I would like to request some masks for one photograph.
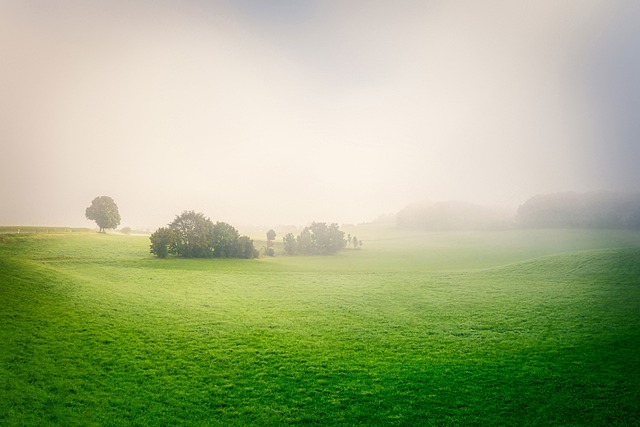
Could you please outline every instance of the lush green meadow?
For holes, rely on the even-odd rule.
[[[254,260],[155,259],[148,253],[149,239],[142,236],[103,235],[95,233],[0,234],[0,425],[90,425],[103,426],[156,425],[525,425],[636,425],[640,422],[640,232],[597,230],[511,231],[476,233],[411,233],[363,226],[350,230],[366,243],[361,250],[347,250],[335,256],[262,258]]]

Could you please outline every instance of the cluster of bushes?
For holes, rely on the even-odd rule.
[[[286,234],[283,239],[285,252],[290,255],[324,255],[333,254],[345,248],[347,243],[344,236],[344,232],[339,229],[337,224],[333,223],[329,225],[325,223],[318,223],[314,222],[309,226],[305,227],[299,235],[295,236],[291,233]]]
[[[531,228],[605,228],[640,229],[640,195],[619,193],[601,192],[580,193],[569,192],[534,196],[518,208],[517,223],[521,226]]]
[[[253,242],[249,237],[240,235],[234,227],[224,222],[216,222],[215,224],[201,213],[197,213],[193,211],[185,211],[166,227],[161,227],[150,236],[151,243],[150,252],[161,258],[165,258],[168,254],[190,258],[257,258],[260,254],[254,247]]]

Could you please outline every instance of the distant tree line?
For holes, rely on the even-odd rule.
[[[516,220],[518,225],[529,228],[601,228],[640,229],[640,194],[631,194],[604,192],[596,192],[582,193],[567,192],[533,196],[518,208]]]
[[[397,214],[396,219],[398,228],[412,229],[430,231],[441,231],[492,230],[506,228],[507,223],[497,212],[485,207],[463,202],[453,201],[446,202],[426,203],[409,205]]]
[[[334,254],[346,247],[347,242],[345,239],[344,232],[339,229],[338,225],[334,223],[330,224],[314,222],[309,226],[305,227],[296,237],[293,233],[288,233],[283,237],[284,249],[285,253],[292,255],[323,255]]]
[[[158,228],[150,237],[150,252],[160,258],[165,258],[170,255],[188,258],[257,258],[260,254],[248,236],[242,235],[232,226],[225,222],[213,222],[201,213],[193,211],[184,211],[165,227]],[[362,246],[363,242],[356,237],[351,235],[345,240],[344,234],[335,223],[330,224],[314,222],[303,230],[297,237],[290,233],[283,238],[285,252],[290,255],[303,254],[307,255],[320,254],[333,254],[345,248],[347,244],[352,245],[354,249]],[[121,221],[117,205],[110,196],[101,196],[95,198],[85,212],[87,219],[94,220],[103,234],[107,228],[115,229]],[[269,256],[275,256],[274,242],[277,233],[271,228],[267,233],[267,246],[264,253]],[[120,232],[128,235],[134,231],[129,227],[123,227]]]
[[[520,206],[515,214],[508,217],[492,209],[463,202],[445,202],[409,205],[396,215],[397,228],[415,229],[429,231],[499,230],[517,227],[526,228],[595,228],[640,229],[640,194],[628,193],[598,192],[579,193],[571,192],[535,195]]]
[[[169,255],[181,256],[187,258],[256,258],[260,255],[254,247],[253,242],[248,236],[241,236],[237,230],[229,224],[224,222],[213,222],[202,214],[194,211],[185,211],[179,215],[166,227],[161,227],[150,236],[150,252],[163,259]]]

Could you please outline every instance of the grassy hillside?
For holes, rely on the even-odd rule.
[[[630,425],[640,417],[640,234],[604,231],[514,231],[495,233],[428,233],[414,235],[360,226],[354,233],[366,242],[362,250],[348,250],[334,257],[279,257],[254,260],[158,260],[149,256],[147,237],[70,233],[54,235],[0,235],[0,425],[273,425],[292,424],[357,425]]]
[[[92,230],[88,228],[73,228],[67,227],[45,226],[0,226],[0,234],[11,234],[32,233],[36,234],[65,233],[90,232]]]

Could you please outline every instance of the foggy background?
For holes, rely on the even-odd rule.
[[[188,208],[233,224],[302,224],[314,220],[356,224],[420,201],[459,200],[514,209],[536,193],[601,190],[635,191],[640,181],[640,45],[640,2],[623,0],[511,1],[319,1],[310,0],[164,1],[0,1],[0,225],[94,226],[83,214],[95,196],[109,195],[118,203],[123,226],[156,228]]]

